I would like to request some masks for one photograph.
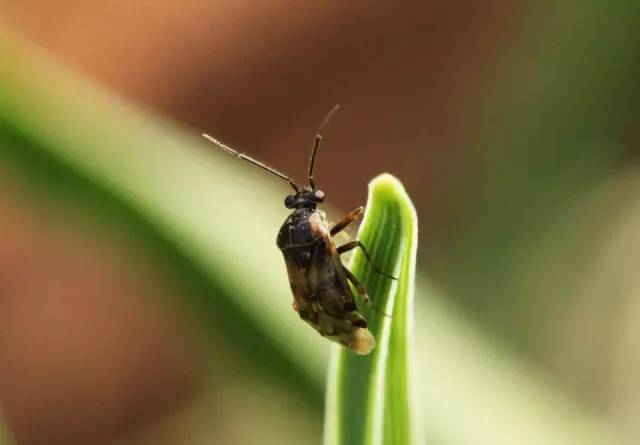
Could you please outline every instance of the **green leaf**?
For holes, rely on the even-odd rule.
[[[416,423],[418,419],[413,398],[415,392],[412,381],[413,371],[413,305],[417,240],[417,220],[415,210],[400,181],[388,174],[382,174],[370,182],[367,209],[358,237],[371,253],[373,263],[383,270],[398,276],[398,283],[376,273],[361,251],[355,254],[352,261],[352,271],[366,287],[378,310],[360,307],[369,322],[369,327],[377,342],[376,348],[367,356],[359,356],[347,349],[337,345],[333,347],[330,366],[325,419],[325,445],[389,444],[400,445],[418,443]]]

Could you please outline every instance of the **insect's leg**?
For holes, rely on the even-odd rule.
[[[355,276],[350,270],[345,267],[343,269],[345,274],[347,278],[354,286],[364,302],[369,306],[373,305],[371,299],[367,293],[365,288],[359,280]]]
[[[343,269],[345,274],[347,278],[354,286],[360,295],[362,299],[366,304],[372,308],[379,314],[387,317],[391,316],[383,312],[378,308],[374,305],[371,299],[367,293],[365,288],[355,276],[351,271],[344,267]]]
[[[350,224],[356,221],[360,217],[364,210],[362,206],[360,206],[348,214],[345,218],[334,225],[330,230],[331,237],[332,236],[340,232]]]
[[[375,272],[386,277],[397,281],[398,278],[384,272],[380,269],[377,266],[372,260],[370,255],[364,246],[359,240],[355,240],[338,247],[337,251],[339,255],[346,252],[354,249],[360,247],[364,255],[370,263]]]

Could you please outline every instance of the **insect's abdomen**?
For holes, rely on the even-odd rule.
[[[316,312],[307,307],[298,312],[301,318],[309,324],[324,337],[341,344],[349,348],[358,355],[368,355],[374,348],[376,343],[373,336],[366,326],[366,322],[362,316],[356,311],[343,311],[336,313]]]
[[[373,336],[369,330],[365,328],[359,328],[347,334],[346,342],[341,342],[341,343],[353,350],[356,354],[361,355],[367,355],[374,349],[375,345],[375,341]]]

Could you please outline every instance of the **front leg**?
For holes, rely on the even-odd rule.
[[[362,214],[364,210],[362,206],[361,206],[349,213],[345,218],[334,225],[330,230],[331,237],[335,235],[344,229],[350,224],[358,220]]]

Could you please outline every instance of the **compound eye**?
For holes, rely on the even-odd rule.
[[[317,190],[314,192],[314,196],[317,201],[321,202],[324,200],[324,196],[325,196],[324,192],[320,190]]]
[[[289,195],[285,198],[284,205],[285,203],[285,207],[290,208],[294,205],[295,200],[295,196],[293,195]]]

